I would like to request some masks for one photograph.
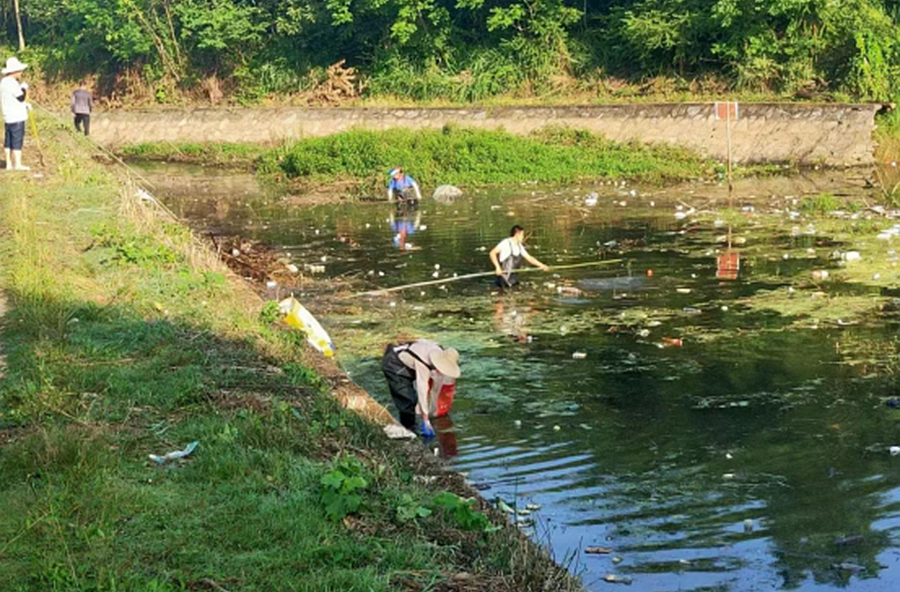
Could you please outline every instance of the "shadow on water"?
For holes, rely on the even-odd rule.
[[[379,347],[402,333],[431,336],[461,350],[464,373],[451,423],[441,427],[443,454],[490,498],[498,497],[522,510],[522,528],[552,545],[558,557],[575,551],[588,588],[601,590],[606,573],[631,577],[638,590],[899,590],[900,469],[887,447],[900,443],[900,413],[884,403],[898,393],[887,358],[896,354],[897,321],[887,316],[859,326],[799,325],[791,318],[746,306],[746,299],[779,291],[814,269],[827,268],[834,244],[828,237],[799,235],[782,227],[739,229],[740,270],[735,280],[722,272],[721,225],[672,214],[721,196],[721,187],[698,184],[666,190],[613,186],[487,191],[446,204],[425,200],[417,210],[398,210],[386,204],[337,204],[303,208],[288,207],[251,186],[217,184],[170,166],[154,178],[166,203],[198,228],[234,232],[270,245],[295,262],[325,265],[324,278],[355,274],[363,290],[487,270],[487,252],[516,222],[531,230],[530,252],[547,263],[562,264],[606,257],[624,259],[621,265],[549,275],[530,274],[519,293],[490,295],[490,279],[431,286],[339,308],[324,319],[353,378],[383,401],[389,400],[378,366]],[[807,179],[744,181],[739,194],[770,196],[811,191],[860,192],[859,186],[825,174]],[[879,289],[849,284],[833,286],[833,293],[877,297]],[[602,194],[597,207],[584,207],[583,196],[592,189]],[[312,311],[322,304],[314,290],[304,295]],[[612,552],[598,555],[582,553],[586,546],[608,547]]]

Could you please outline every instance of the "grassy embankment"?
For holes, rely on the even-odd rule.
[[[506,525],[493,532],[483,514],[440,488],[452,486],[447,478],[426,486],[413,477],[428,469],[421,457],[386,443],[379,429],[337,406],[325,381],[310,369],[296,335],[279,329],[260,315],[261,302],[184,229],[135,199],[133,191],[85,156],[85,144],[49,124],[43,130],[49,165],[42,178],[5,174],[0,195],[2,286],[10,305],[2,324],[2,344],[7,363],[0,387],[0,587],[8,591],[341,590],[427,589],[446,581],[448,590],[564,590],[572,583]],[[191,458],[158,468],[146,455],[177,450],[195,439],[201,443]]]
[[[119,155],[126,159],[154,161],[193,163],[216,167],[249,170],[254,168],[256,162],[273,148],[269,146],[254,144],[226,143],[222,142],[190,143],[155,142],[127,145],[119,149]]]
[[[709,176],[716,167],[686,150],[670,146],[612,142],[595,133],[559,128],[546,128],[523,137],[502,131],[490,131],[450,126],[439,130],[418,130],[397,129],[382,131],[356,130],[324,137],[306,139],[266,150],[229,144],[195,144],[175,145],[168,143],[142,144],[124,147],[120,153],[127,158],[185,161],[214,165],[228,164],[256,168],[263,177],[282,185],[303,188],[340,185],[360,194],[383,191],[387,169],[402,164],[423,186],[434,187],[443,183],[465,186],[508,185],[529,181],[543,183],[561,183],[590,179],[626,179],[657,183]]]

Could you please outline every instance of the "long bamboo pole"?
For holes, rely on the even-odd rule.
[[[421,287],[441,284],[482,277],[496,276],[495,272],[492,271],[488,272],[481,272],[409,284],[387,288],[356,293],[348,297],[353,298],[364,296],[375,296],[417,287]],[[612,259],[608,260],[587,262],[569,265],[551,266],[548,271],[557,271],[589,267],[612,264],[621,262],[621,259]],[[518,273],[524,273],[540,271],[540,268],[524,268],[515,271]]]

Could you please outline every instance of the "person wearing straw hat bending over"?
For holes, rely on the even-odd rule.
[[[530,255],[524,247],[525,229],[519,225],[514,225],[510,232],[510,236],[499,243],[489,252],[490,260],[494,266],[497,277],[495,283],[497,287],[502,289],[514,287],[518,282],[518,278],[515,272],[521,265],[523,259],[529,263],[547,272],[549,267]]]
[[[414,199],[420,202],[422,198],[418,183],[410,176],[405,174],[402,167],[394,167],[388,172],[391,179],[388,186],[388,201],[393,203],[395,191],[400,201],[411,201]]]
[[[0,81],[0,104],[5,126],[5,137],[4,141],[6,170],[29,170],[29,167],[22,165],[21,158],[25,132],[25,123],[28,119],[28,113],[30,106],[26,101],[28,85],[19,81],[22,74],[27,67],[14,56],[6,60],[5,66],[2,70],[2,81]]]
[[[388,345],[382,360],[382,368],[387,381],[393,401],[399,412],[399,418],[402,425],[412,431],[416,430],[416,413],[422,416],[422,435],[428,437],[435,435],[430,419],[431,401],[436,398],[443,384],[449,379],[457,379],[460,375],[457,350],[450,348],[445,349],[435,342],[427,339],[420,339],[414,342],[397,345]],[[429,388],[430,379],[434,387]]]

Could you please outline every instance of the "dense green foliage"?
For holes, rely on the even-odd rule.
[[[106,92],[128,80],[140,79],[160,102],[171,100],[173,91],[200,89],[211,79],[242,100],[308,90],[323,80],[325,67],[342,59],[364,75],[364,92],[415,99],[478,100],[497,94],[529,95],[608,88],[611,77],[641,80],[662,74],[682,80],[721,80],[736,88],[784,93],[825,91],[865,99],[887,99],[894,95],[900,58],[896,0],[51,0],[21,0],[26,41],[34,47],[31,58],[42,62],[49,73],[72,77],[87,73],[103,74]],[[10,45],[16,38],[15,19],[6,3],[0,16]]]
[[[690,152],[669,146],[651,146],[643,144],[620,144],[588,132],[561,128],[545,128],[525,137],[504,132],[448,127],[438,130],[417,130],[395,129],[384,131],[356,130],[326,137],[305,139],[286,147],[276,149],[260,161],[260,169],[265,174],[311,182],[355,179],[380,191],[385,186],[387,170],[400,163],[416,163],[408,172],[421,184],[432,187],[446,183],[461,185],[515,184],[526,181],[549,182],[567,182],[584,178],[638,178],[648,181],[660,181],[699,177],[708,171],[704,162]]]

